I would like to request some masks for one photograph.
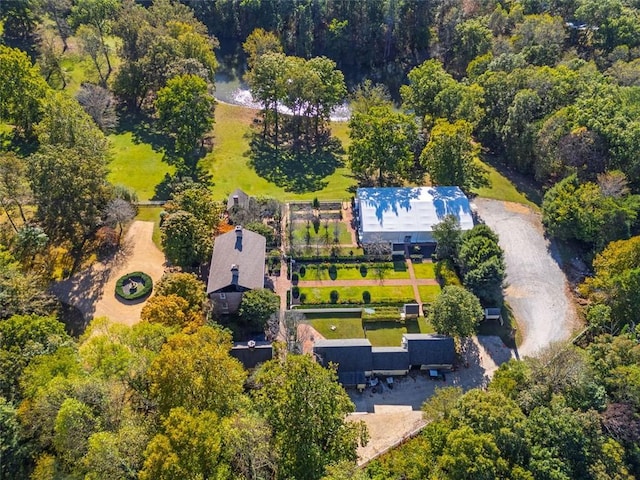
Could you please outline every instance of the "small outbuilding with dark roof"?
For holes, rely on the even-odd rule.
[[[260,364],[270,360],[273,358],[273,351],[272,344],[267,342],[262,342],[248,341],[250,342],[236,343],[230,352],[230,355],[240,361],[246,369],[250,370],[256,367]]]
[[[445,335],[433,334],[408,334],[403,334],[402,341],[402,346],[408,350],[411,368],[430,369],[451,369],[455,363],[456,358],[454,338]]]
[[[235,230],[219,236],[215,239],[207,287],[207,293],[217,311],[221,313],[235,313],[238,309],[244,292],[264,287],[266,237],[236,225]]]

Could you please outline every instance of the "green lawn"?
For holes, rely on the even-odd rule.
[[[474,190],[473,192],[482,197],[524,204],[532,208],[537,211],[539,207],[520,191],[516,187],[508,178],[503,175],[494,167],[484,162],[478,162],[488,171],[489,175],[490,186]]]
[[[356,318],[326,318],[310,320],[307,322],[322,335],[328,339],[366,338],[362,327],[362,319],[358,317]],[[335,329],[331,329],[332,325]]]
[[[344,223],[340,221],[333,220],[328,222],[328,231],[325,227],[324,221],[323,223],[322,221],[316,234],[314,227],[310,224],[309,232],[310,234],[310,245],[314,247],[317,243],[324,244],[327,238],[330,245],[333,243],[334,233],[337,225],[338,231],[339,244],[352,245],[352,239],[350,231]],[[300,221],[294,223],[294,229],[293,233],[294,241],[297,246],[306,246],[306,241],[305,237],[307,228],[306,222],[298,222]]]
[[[343,167],[336,169],[333,174],[324,179],[327,183],[326,187],[320,190],[297,194],[289,192],[259,176],[248,163],[249,140],[248,136],[256,111],[244,107],[218,103],[216,107],[216,116],[214,128],[214,150],[202,162],[202,166],[212,174],[214,184],[213,191],[217,198],[226,198],[235,188],[240,188],[254,196],[270,196],[282,200],[305,199],[311,200],[315,197],[322,199],[345,199],[351,196],[347,189],[356,184],[348,169]],[[343,139],[346,131],[346,124],[337,124],[333,125],[334,132]]]
[[[304,265],[304,277],[299,273],[301,281],[332,280],[354,280],[371,279],[375,280],[379,279],[381,274],[383,279],[409,279],[409,275],[407,270],[395,269],[392,263],[363,264],[313,264],[309,263]]]
[[[167,173],[172,174],[175,169],[164,162],[162,153],[154,150],[150,144],[134,142],[132,131],[119,134],[113,134],[109,136],[112,145],[113,159],[110,165],[109,181],[114,184],[122,184],[135,190],[142,201],[153,199],[155,192],[155,187],[161,183]]]
[[[150,221],[154,222],[153,237],[152,235],[153,242],[157,245],[159,249],[162,249],[161,244],[161,234],[159,226],[160,220],[160,213],[164,210],[160,207],[139,207],[138,214],[135,219],[143,221]]]
[[[406,333],[432,333],[433,329],[430,324],[423,319],[417,320],[409,320],[405,322],[393,321],[384,321],[368,322],[365,324],[366,332],[364,331],[361,319],[352,317],[348,318],[319,318],[310,320],[307,322],[323,336],[327,339],[367,338],[373,346],[379,347],[384,346],[401,346],[402,335]]]
[[[440,294],[441,289],[439,285],[419,285],[418,288],[421,299],[423,303],[430,303],[434,301],[436,297]]]
[[[421,279],[436,279],[435,269],[435,265],[431,262],[425,262],[423,263],[414,263],[413,267],[416,278]]]
[[[330,287],[300,288],[300,295],[306,295],[305,304],[327,304],[331,303],[330,294],[334,290],[338,292],[338,296],[337,303],[345,303],[362,304],[365,292],[370,293],[370,299],[369,304],[413,301],[413,290],[411,286],[396,286],[392,287],[378,286],[369,286],[363,287],[355,286],[353,287],[342,287],[334,288]]]

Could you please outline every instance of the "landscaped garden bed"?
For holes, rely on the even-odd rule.
[[[148,295],[152,291],[153,283],[150,276],[142,272],[132,272],[120,277],[116,283],[115,292],[118,297],[127,300],[134,300],[142,298]]]
[[[349,304],[357,305],[366,304],[391,304],[414,303],[415,299],[413,295],[413,290],[411,286],[359,286],[332,288],[333,287],[300,287],[299,294],[300,303],[310,305],[333,304],[338,304],[342,305]]]
[[[409,274],[406,268],[406,264],[397,262],[373,262],[369,263],[311,263],[299,265],[297,273],[300,281],[309,281],[350,280],[357,280],[368,279],[372,280],[389,279],[410,279]]]

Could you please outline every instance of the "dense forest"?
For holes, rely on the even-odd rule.
[[[640,222],[640,3],[633,0],[197,0],[181,2],[117,0],[12,0],[0,5],[0,479],[241,479],[418,479],[627,479],[640,477]],[[281,346],[276,359],[249,373],[229,353],[232,335],[213,320],[201,280],[191,273],[169,272],[156,287],[139,323],[130,327],[95,319],[80,333],[69,323],[69,312],[50,292],[50,284],[117,250],[124,227],[135,215],[136,190],[108,183],[108,169],[114,153],[107,134],[125,129],[161,147],[163,161],[173,169],[159,189],[165,204],[161,242],[167,258],[186,272],[196,272],[209,258],[223,207],[208,189],[212,180],[202,161],[212,148],[211,128],[216,121],[215,78],[220,71],[242,78],[262,105],[252,125],[249,155],[252,167],[272,183],[282,182],[286,163],[328,174],[345,163],[358,185],[458,185],[468,194],[489,183],[482,161],[494,165],[538,197],[545,232],[586,268],[574,284],[585,326],[573,345],[552,345],[538,356],[503,364],[486,390],[442,389],[422,407],[429,425],[414,439],[360,470],[355,468],[357,446],[367,441],[366,428],[344,418],[354,407],[333,372]],[[439,254],[457,264],[466,286],[485,302],[499,298],[504,266],[493,245],[492,258],[475,258],[487,241],[477,237],[464,251]],[[347,97],[351,103],[347,151],[331,133],[330,111]],[[258,297],[244,320],[263,324],[274,299]],[[283,184],[293,192],[318,190],[323,182],[302,176]],[[82,62],[83,69],[70,70],[72,62]]]

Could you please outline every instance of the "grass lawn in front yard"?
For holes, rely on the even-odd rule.
[[[421,279],[436,279],[435,268],[435,264],[431,262],[424,262],[422,263],[413,263],[413,267],[416,278]]]
[[[418,288],[421,299],[423,303],[430,303],[434,301],[441,291],[441,287],[438,285],[419,285]]]
[[[365,322],[364,327],[360,317],[347,316],[314,318],[316,314],[310,314],[307,322],[326,339],[368,338],[373,346],[379,347],[384,346],[400,346],[403,333],[432,333],[433,329],[430,324],[423,319],[412,319],[404,322],[389,320],[383,320],[372,322]]]
[[[136,215],[135,220],[146,221],[150,221],[154,222],[154,226],[152,239],[155,245],[162,251],[161,241],[160,222],[160,214],[164,209],[161,207],[139,207],[137,217]]]
[[[308,305],[317,304],[331,304],[331,292],[335,290],[338,294],[336,304],[363,304],[368,294],[370,297],[367,304],[399,302],[397,303],[410,302],[414,302],[413,294],[413,290],[411,286],[395,286],[391,287],[379,286],[355,286],[351,287],[340,287],[334,288],[330,287],[300,288],[300,295],[306,297],[303,303]]]
[[[319,318],[311,320],[307,322],[322,335],[327,339],[365,338],[364,332],[362,326],[362,321],[360,317],[355,318]],[[333,325],[336,329],[331,329]]]
[[[365,323],[366,336],[370,341],[373,346],[392,346],[397,347],[401,346],[402,335],[406,333],[430,333],[422,330],[419,320],[411,319],[404,322],[394,321],[383,321],[369,322]]]

